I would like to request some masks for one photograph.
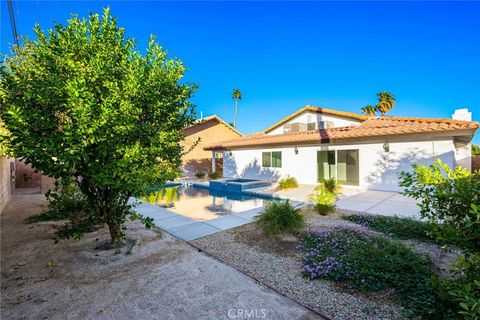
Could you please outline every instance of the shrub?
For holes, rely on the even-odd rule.
[[[472,210],[472,204],[480,205],[480,172],[471,173],[462,167],[457,167],[453,170],[438,159],[429,168],[421,164],[414,165],[414,172],[400,172],[400,186],[405,187],[404,194],[420,201],[421,216],[428,219],[433,224],[433,232],[437,240],[445,244],[452,244],[468,250],[480,251],[480,215],[478,211]]]
[[[431,260],[426,256],[418,253],[398,242],[387,238],[370,236],[360,229],[352,228],[339,228],[322,232],[311,230],[306,233],[299,247],[304,252],[303,263],[305,276],[311,279],[317,278],[343,282],[346,289],[352,291],[377,291],[391,289],[399,298],[405,308],[418,315],[428,315],[428,317],[435,318],[431,313],[435,313],[437,317],[442,314],[437,304],[438,298],[435,292],[429,284],[432,275],[431,270]]]
[[[328,191],[336,195],[340,194],[341,192],[341,187],[338,183],[334,178],[332,178],[323,181],[323,184]]]
[[[278,181],[278,185],[277,190],[281,190],[292,189],[299,187],[298,186],[297,180],[293,177],[288,176],[288,177],[283,178]]]
[[[196,177],[199,179],[204,179],[206,175],[206,173],[204,172],[198,172],[195,174],[195,178]]]
[[[334,210],[335,206],[336,199],[336,195],[328,190],[325,185],[321,184],[314,189],[314,193],[309,195],[308,198],[309,200],[315,202],[314,207],[317,212],[322,215],[326,215]]]
[[[287,199],[286,201],[272,201],[267,204],[265,209],[257,218],[256,222],[262,229],[264,233],[268,235],[285,234],[296,234],[305,226],[304,218],[299,208],[293,207]]]
[[[222,176],[220,172],[216,171],[217,172],[213,172],[209,174],[209,178],[214,180],[217,179],[221,178]]]
[[[393,217],[385,216],[361,215],[350,215],[348,216],[344,216],[343,219],[356,223],[376,231],[378,231],[400,239],[415,239],[425,241],[431,241],[432,239],[433,226],[429,223],[408,218]]]
[[[49,204],[47,208],[40,214],[31,216],[27,218],[27,223],[34,223],[44,221],[48,221],[67,220],[79,215],[88,210],[89,205],[86,197],[73,185],[64,187],[62,191],[53,191],[49,190],[46,194]]]

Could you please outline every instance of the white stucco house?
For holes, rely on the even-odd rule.
[[[223,167],[224,177],[237,177],[276,180],[286,176],[294,176],[300,184],[315,185],[324,179],[335,178],[342,185],[355,188],[390,191],[399,191],[397,172],[411,170],[412,164],[418,163],[431,164],[436,157],[453,167],[459,165],[471,169],[471,141],[479,125],[471,120],[471,113],[466,109],[456,110],[451,119],[392,117],[369,117],[358,114],[310,106],[306,106],[262,131],[254,134],[206,146],[204,149],[212,151],[212,158],[218,153],[223,153]]]

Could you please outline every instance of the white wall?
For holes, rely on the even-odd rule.
[[[399,191],[397,176],[398,172],[411,170],[411,165],[415,163],[423,163],[428,165],[433,163],[433,159],[438,158],[452,167],[456,164],[455,154],[456,150],[452,138],[442,138],[442,139],[415,141],[406,139],[402,141],[389,141],[390,152],[386,153],[383,148],[384,141],[343,145],[335,145],[299,146],[297,156],[293,146],[285,147],[243,150],[232,150],[230,156],[229,152],[225,152],[223,160],[225,177],[240,177],[277,180],[282,177],[288,175],[295,177],[300,184],[317,184],[317,151],[324,150],[336,150],[359,149],[360,188],[378,190]],[[261,167],[263,151],[282,151],[282,168],[265,168]]]
[[[297,123],[304,123],[306,124],[310,122],[316,122],[318,127],[318,122],[323,121],[331,121],[334,123],[334,127],[342,127],[360,123],[361,121],[349,118],[330,115],[328,115],[316,112],[309,111],[305,111],[289,121],[267,133],[269,135],[282,134],[284,133],[283,128],[284,124]]]

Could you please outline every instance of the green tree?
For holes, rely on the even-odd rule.
[[[361,110],[365,115],[373,117],[376,115],[376,107],[375,107],[371,105],[368,105],[362,108],[361,109]]]
[[[236,120],[238,108],[238,101],[242,99],[242,94],[240,90],[235,88],[232,93],[232,97],[235,101],[235,109],[234,118],[233,127],[236,128]]]
[[[480,155],[480,146],[478,145],[473,144],[472,143],[471,148],[472,155]]]
[[[391,110],[395,104],[395,99],[392,93],[384,91],[382,92],[377,93],[378,100],[379,100],[376,106],[377,109],[381,114],[383,116]]]
[[[0,116],[11,135],[1,137],[11,152],[45,174],[55,178],[65,184],[72,181],[76,183],[94,211],[92,221],[109,226],[112,243],[118,244],[124,237],[124,224],[127,218],[138,218],[127,203],[130,195],[143,195],[147,189],[176,177],[181,160],[181,130],[194,122],[194,107],[189,101],[197,86],[181,82],[185,69],[181,60],[167,59],[167,54],[151,37],[145,55],[138,53],[134,40],[125,38],[124,29],[118,26],[107,7],[102,15],[90,14],[87,20],[73,15],[66,25],[56,24],[53,30],[44,33],[38,25],[34,28],[37,40],[24,39],[23,44],[12,52],[12,56],[2,56],[0,75]]]

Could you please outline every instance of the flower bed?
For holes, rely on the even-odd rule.
[[[311,279],[321,279],[337,281],[341,281],[342,286],[348,290],[362,292],[376,292],[384,290],[391,290],[400,300],[408,314],[425,315],[432,310],[437,298],[429,284],[432,277],[432,262],[428,256],[418,253],[399,242],[380,236],[370,234],[361,228],[340,227],[325,231],[319,231],[315,229],[307,231],[298,247],[303,253],[303,275]]]

